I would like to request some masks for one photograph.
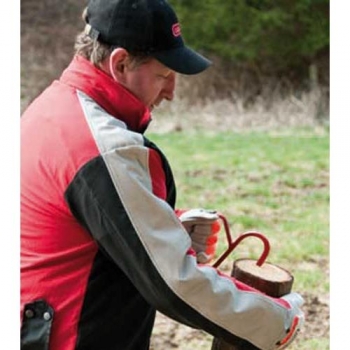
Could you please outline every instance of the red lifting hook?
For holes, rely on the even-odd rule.
[[[250,236],[253,236],[258,238],[262,241],[264,245],[264,249],[260,257],[257,262],[257,265],[260,266],[264,263],[269,253],[270,249],[270,245],[268,239],[264,235],[259,232],[250,231],[242,234],[234,241],[232,241],[232,237],[230,231],[229,225],[226,218],[221,214],[219,214],[219,217],[223,222],[226,234],[228,244],[228,248],[218,259],[213,265],[216,269],[226,258],[236,247],[241,241]]]

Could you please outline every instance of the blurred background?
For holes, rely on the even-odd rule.
[[[306,326],[290,350],[329,350],[329,113],[330,91],[330,19],[329,0],[168,0],[177,12],[186,43],[212,60],[214,64],[204,73],[194,76],[179,76],[175,100],[171,103],[167,102],[152,112],[153,120],[147,132],[166,154],[173,168],[178,190],[178,207],[211,207],[223,212],[229,219],[234,235],[247,230],[262,230],[268,236],[273,249],[271,260],[295,273],[295,290],[301,293],[305,299]],[[72,58],[75,37],[85,27],[80,15],[87,2],[75,0],[21,0],[21,112],[53,80],[59,77]],[[209,350],[213,338],[201,331],[188,328],[158,314],[152,340],[151,349]],[[260,246],[251,242],[238,251],[239,256],[256,256]],[[222,270],[229,273],[232,256]],[[339,45],[345,50],[344,39]],[[223,240],[219,249],[225,249]],[[340,164],[344,164],[345,154]]]
[[[170,0],[178,15],[186,43],[211,59],[215,64],[205,72],[195,76],[179,76],[176,99],[172,104],[165,103],[156,113],[157,117],[152,126],[154,131],[179,130],[185,127],[227,129],[269,129],[277,127],[327,125],[329,120],[329,0],[190,0]],[[81,14],[86,2],[75,0],[21,0],[21,111],[54,79],[58,77],[72,58],[74,38],[84,27]]]

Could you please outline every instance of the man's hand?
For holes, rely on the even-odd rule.
[[[219,217],[216,211],[201,209],[193,209],[185,211],[178,211],[180,220],[192,239],[192,248],[197,252],[197,262],[202,263],[207,263],[211,261],[214,256],[217,244],[220,227]]]
[[[304,323],[305,317],[304,319],[304,314],[300,308],[304,302],[303,298],[297,293],[292,292],[280,298],[287,301],[291,307],[292,311],[292,315],[291,324],[287,326],[288,328],[286,336],[282,340],[276,344],[276,350],[281,350],[287,348],[296,337],[298,334]]]

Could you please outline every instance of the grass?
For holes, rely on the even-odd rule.
[[[273,259],[284,262],[308,261],[328,255],[329,197],[329,160],[328,156],[329,142],[328,135],[300,137],[296,134],[288,136],[272,136],[266,133],[235,134],[231,133],[210,133],[202,133],[154,135],[150,136],[164,151],[172,165],[174,174],[178,187],[178,207],[200,207],[217,209],[227,217],[232,225],[231,229],[236,234],[246,230],[261,230],[271,239],[273,248]]]
[[[271,249],[268,261],[284,267],[292,272],[295,278],[293,290],[309,295],[329,295],[328,259],[329,255],[329,136],[327,131],[323,133],[295,129],[291,132],[284,133],[268,132],[248,132],[244,133],[224,132],[200,132],[155,134],[148,135],[165,153],[172,166],[178,190],[177,208],[191,208],[200,207],[216,209],[224,214],[230,223],[231,232],[234,238],[240,233],[250,230],[256,230],[265,234],[270,241]],[[250,238],[240,244],[228,259],[232,260],[244,257],[258,258],[262,248],[261,242]],[[306,337],[303,341],[291,346],[291,350],[313,349],[324,350],[329,349],[329,338],[318,335],[314,337]],[[219,245],[219,253],[225,249],[225,235],[221,234]]]

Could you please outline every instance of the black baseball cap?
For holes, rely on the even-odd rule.
[[[211,65],[210,61],[185,45],[181,33],[181,29],[176,15],[174,11],[166,0],[90,0],[87,9],[87,14],[88,32],[91,37],[103,43],[118,47],[123,47],[131,53],[140,53],[148,55],[155,58],[169,68],[179,73],[186,74],[196,74],[201,72]]]

